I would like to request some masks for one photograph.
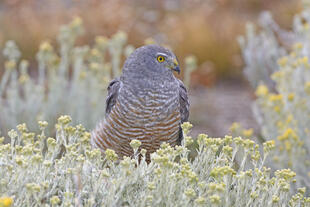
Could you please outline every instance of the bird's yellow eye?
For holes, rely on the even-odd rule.
[[[165,57],[160,55],[157,57],[157,61],[160,62],[164,62],[165,61]]]

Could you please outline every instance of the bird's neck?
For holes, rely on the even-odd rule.
[[[142,87],[152,87],[152,88],[156,85],[167,85],[167,86],[176,81],[176,79],[173,74],[169,71],[167,73],[163,75],[159,75],[155,73],[153,74],[144,74],[136,73],[128,74],[124,74],[121,76],[121,80],[124,84],[141,86]]]

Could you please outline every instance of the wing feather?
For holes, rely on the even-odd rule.
[[[104,115],[108,115],[111,111],[111,110],[115,104],[117,99],[120,86],[120,82],[119,78],[116,78],[110,82],[107,89],[108,91],[108,92],[106,100],[106,114]]]
[[[187,90],[185,86],[181,80],[177,80],[179,81],[179,88],[180,86],[179,95],[180,107],[181,119],[181,123],[186,122],[188,121],[189,115],[189,106],[190,106],[188,97]]]
[[[190,106],[188,97],[187,90],[185,86],[182,81],[178,79],[179,85],[179,97],[180,107],[181,121],[179,129],[179,133],[178,144],[182,144],[181,143],[183,139],[183,132],[181,126],[181,125],[183,122],[187,122],[189,117],[189,106]]]

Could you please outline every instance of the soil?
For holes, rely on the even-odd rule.
[[[229,134],[229,129],[233,122],[239,122],[244,128],[252,128],[256,131],[259,129],[252,112],[252,104],[255,98],[252,88],[247,83],[235,81],[222,81],[209,88],[197,88],[189,90],[190,105],[190,121],[193,125],[192,135],[195,137],[200,133],[205,133],[212,137],[223,137],[224,135]]]

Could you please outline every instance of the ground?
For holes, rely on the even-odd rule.
[[[255,98],[253,94],[253,91],[247,83],[236,81],[221,81],[212,87],[206,88],[194,88],[189,90],[190,100],[191,105],[190,112],[190,122],[194,125],[192,135],[195,136],[200,133],[205,133],[212,137],[222,137],[228,133],[230,127],[233,122],[239,122],[246,128],[252,128],[257,129],[258,127],[252,112],[252,104]]]

